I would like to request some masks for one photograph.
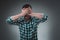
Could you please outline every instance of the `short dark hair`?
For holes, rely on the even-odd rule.
[[[23,8],[27,8],[30,7],[32,10],[32,6],[30,4],[26,4],[22,6],[22,10]]]

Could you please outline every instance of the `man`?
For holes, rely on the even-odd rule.
[[[19,26],[20,32],[20,40],[38,40],[37,33],[37,25],[41,22],[45,22],[46,21],[48,16],[47,16],[42,13],[34,13],[32,12],[32,8],[30,4],[25,4],[22,8],[22,9],[21,13],[18,14],[7,18],[6,22],[10,24],[17,25]]]

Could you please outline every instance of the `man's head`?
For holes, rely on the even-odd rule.
[[[24,5],[23,5],[22,9],[25,8],[29,8],[29,6],[32,10],[32,6],[30,4],[26,4]]]
[[[24,6],[23,4],[22,11],[24,13],[28,13],[25,15],[25,19],[28,19],[26,20],[30,19],[30,16],[27,14],[31,14],[32,10],[32,8],[30,4],[25,4]]]
[[[32,11],[32,6],[29,4],[24,4],[22,7],[22,12],[25,12],[23,11],[28,10],[27,13],[31,13]]]

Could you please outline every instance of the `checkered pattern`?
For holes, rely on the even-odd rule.
[[[18,19],[14,21],[10,18],[12,17],[8,17],[6,21],[10,24],[18,25],[20,30],[19,29],[20,33],[20,40],[38,40],[37,35],[37,25],[41,22],[45,22],[47,20],[47,16],[43,15],[45,16],[41,19],[39,19],[35,17],[31,17],[31,20],[29,21],[25,21],[23,16]]]

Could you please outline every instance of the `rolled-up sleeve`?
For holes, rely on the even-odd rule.
[[[40,18],[33,17],[33,21],[37,23],[42,23],[46,21],[48,17],[47,15],[43,15],[43,18],[39,19]]]
[[[22,21],[23,19],[24,21],[24,17],[23,16],[19,18],[16,20],[12,20],[11,16],[6,19],[6,23],[15,25],[19,25]]]

